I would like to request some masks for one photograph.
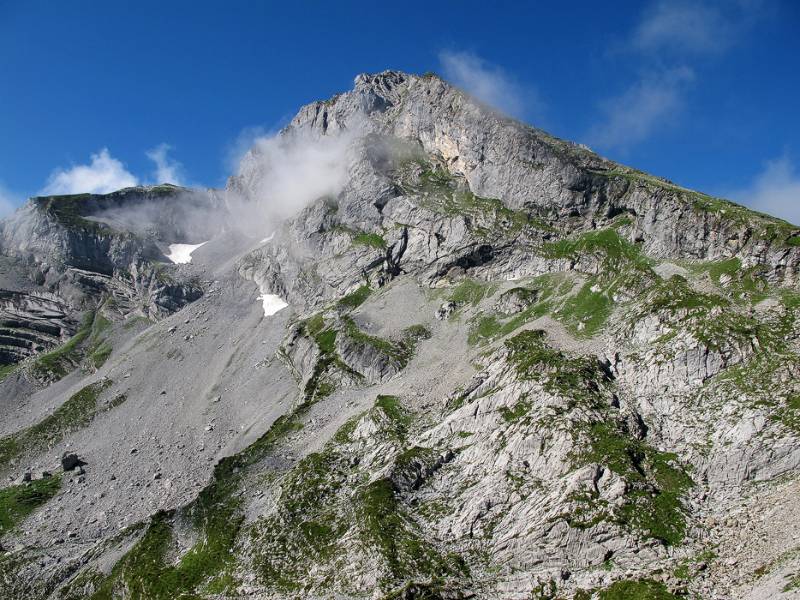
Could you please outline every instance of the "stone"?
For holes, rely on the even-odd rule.
[[[64,471],[71,471],[81,466],[82,462],[79,458],[77,454],[73,453],[65,452],[61,458],[61,466]]]
[[[445,320],[449,318],[455,311],[457,307],[456,302],[449,301],[442,304],[437,310],[435,316],[437,320]]]

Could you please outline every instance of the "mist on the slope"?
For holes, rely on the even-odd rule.
[[[166,198],[153,196],[129,201],[93,214],[88,219],[105,223],[114,229],[131,231],[141,235],[151,235],[165,243],[195,244],[207,241],[224,232],[237,236],[263,240],[276,230],[282,221],[292,216],[317,199],[338,195],[346,184],[348,176],[348,151],[357,135],[357,128],[328,135],[317,135],[290,129],[278,134],[258,138],[241,160],[238,169],[225,190],[183,190]]]
[[[348,180],[349,149],[357,135],[357,128],[328,135],[319,135],[290,129],[281,134],[258,138],[240,162],[239,169],[225,193],[229,225],[253,237],[264,238],[283,221],[296,214],[315,200],[339,195]]]

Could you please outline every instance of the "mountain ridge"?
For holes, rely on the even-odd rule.
[[[0,492],[0,590],[9,598],[278,598],[301,597],[440,598],[793,597],[799,557],[792,532],[800,517],[778,498],[796,488],[800,457],[798,275],[797,227],[640,173],[489,111],[438,78],[390,72],[356,77],[354,91],[304,106],[278,138],[253,147],[224,190],[121,191],[78,206],[79,223],[51,214],[60,199],[34,200],[2,227],[2,287],[34,304],[24,314],[18,299],[0,313],[0,346],[20,346],[43,318],[72,323],[0,378],[0,472],[11,479]],[[167,264],[165,249],[172,243],[200,244],[188,264]],[[290,307],[267,315],[259,301],[274,294]],[[58,464],[65,451],[85,462],[77,471]],[[298,199],[286,207],[266,207],[278,192]],[[60,312],[38,307],[45,296],[64,305]]]

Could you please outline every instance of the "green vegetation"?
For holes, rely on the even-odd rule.
[[[423,325],[415,325],[404,330],[400,340],[389,340],[364,333],[350,317],[346,316],[341,318],[344,326],[342,333],[355,342],[369,346],[386,356],[395,363],[396,367],[400,370],[406,366],[413,355],[416,345],[420,340],[429,338],[431,334]]]
[[[58,442],[68,433],[85,426],[105,407],[98,407],[97,400],[101,392],[112,384],[111,380],[104,379],[83,388],[72,396],[50,415],[38,423],[32,426],[9,435],[0,439],[0,464],[7,464],[13,459],[25,453],[49,447]]]
[[[337,371],[356,378],[363,377],[351,369],[341,360],[336,350],[335,344],[338,333],[336,329],[328,326],[321,314],[318,314],[301,324],[305,334],[309,335],[316,342],[319,352],[319,356],[310,377],[305,385],[304,394],[305,402],[309,403],[330,395],[335,389],[335,376]]]
[[[555,314],[576,336],[589,338],[595,335],[602,329],[614,308],[612,293],[607,289],[599,289],[597,278],[591,278],[576,294],[568,298]]]
[[[455,559],[442,557],[422,537],[416,526],[407,515],[388,478],[369,482],[344,450],[358,422],[364,414],[349,420],[320,452],[307,455],[282,479],[275,511],[255,522],[249,533],[255,556],[254,562],[262,584],[277,591],[301,594],[315,587],[330,588],[339,575],[339,568],[354,544],[351,530],[369,555],[378,554],[382,571],[381,588],[388,590],[407,578],[421,575],[438,578],[455,569],[463,573],[463,566]],[[396,432],[405,429],[410,424],[410,416],[396,396],[378,396],[370,413],[382,423],[379,435],[385,436],[384,425]],[[411,448],[397,458],[398,468],[425,454],[426,450]],[[385,439],[400,441],[403,436],[391,435]],[[342,539],[350,539],[347,545],[340,544]]]
[[[617,581],[610,586],[602,590],[580,590],[574,595],[575,600],[589,600],[593,597],[593,593],[597,593],[598,600],[678,600],[679,596],[672,594],[663,583],[648,579],[641,579],[639,580],[629,580]]]
[[[610,384],[608,377],[601,367],[597,359],[584,356],[571,356],[561,351],[552,348],[546,344],[544,330],[527,330],[506,341],[505,345],[509,352],[508,359],[510,364],[514,366],[518,377],[522,380],[541,381],[546,392],[558,394],[570,399],[573,405],[582,405],[594,408],[602,407],[606,405],[604,392]]]
[[[16,370],[18,365],[14,364],[7,365],[0,365],[0,383],[9,375]]]
[[[538,292],[537,301],[515,315],[508,317],[495,313],[483,313],[474,319],[469,333],[468,342],[473,345],[487,342],[509,334],[513,332],[523,325],[552,311],[559,305],[560,299],[566,295],[573,287],[572,279],[561,274],[547,274],[535,278],[529,285],[534,289],[520,288],[533,293],[533,289]]]
[[[4,535],[25,519],[27,516],[54,496],[60,488],[61,480],[60,475],[11,486],[0,490],[0,535]]]
[[[772,216],[749,209],[724,199],[714,197],[678,186],[666,180],[629,168],[621,168],[616,170],[608,171],[594,170],[595,174],[614,179],[621,179],[650,190],[664,189],[674,193],[677,198],[690,206],[695,212],[713,215],[736,226],[751,229],[757,238],[790,246],[797,245],[797,227],[787,222]]]
[[[613,310],[616,296],[621,293],[625,296],[636,295],[659,279],[652,269],[652,261],[641,253],[638,247],[622,238],[614,227],[584,233],[575,238],[561,240],[544,244],[541,250],[544,256],[551,259],[566,259],[577,262],[589,260],[589,265],[596,265],[596,274],[591,275],[576,295],[568,298],[553,314],[578,337],[591,337],[600,331]]]
[[[391,483],[388,479],[379,479],[362,488],[357,498],[358,505],[357,512],[362,541],[369,547],[377,549],[386,564],[387,573],[383,578],[383,587],[389,587],[393,581],[401,580],[421,575],[427,578],[439,578],[449,575],[463,575],[467,573],[466,565],[458,556],[443,556],[420,535],[415,524],[410,520],[398,499]]]
[[[91,311],[86,313],[76,334],[60,347],[37,357],[32,367],[32,371],[42,379],[56,380],[61,378],[77,366],[82,357],[82,344],[91,334],[94,321],[95,313]]]
[[[129,592],[131,598],[169,600],[176,598],[194,598],[203,590],[208,593],[231,593],[236,584],[233,574],[234,559],[232,549],[242,526],[240,488],[249,468],[269,455],[285,436],[302,428],[302,419],[313,402],[302,402],[292,413],[279,417],[266,433],[240,453],[222,459],[215,467],[211,483],[200,492],[198,498],[178,513],[174,511],[157,513],[151,520],[143,537],[114,567],[111,573],[95,591],[92,600],[109,600],[118,595],[118,591],[123,585]],[[178,520],[186,520],[199,534],[199,541],[174,563],[169,554],[176,537],[175,530]]]
[[[89,311],[84,314],[79,330],[65,343],[59,347],[36,358],[31,367],[31,371],[36,377],[48,381],[54,381],[60,379],[79,366],[84,357],[88,357],[88,363],[95,369],[100,368],[112,351],[110,343],[106,339],[106,332],[112,323],[98,311]]]
[[[378,395],[374,407],[368,412],[373,421],[378,427],[379,434],[389,439],[396,441],[403,441],[407,436],[412,423],[412,415],[403,406],[399,397],[388,395]]]
[[[368,285],[362,285],[356,290],[340,299],[337,304],[346,309],[354,309],[358,307],[366,301],[372,291]]]
[[[681,498],[693,483],[674,455],[659,451],[633,437],[609,417],[578,425],[575,432],[583,432],[587,440],[578,442],[579,452],[572,458],[577,465],[601,464],[625,479],[628,489],[622,505],[611,506],[593,493],[573,497],[583,507],[565,517],[572,527],[588,527],[605,520],[632,527],[668,545],[678,544],[683,538],[686,526]],[[525,331],[507,341],[509,363],[514,366],[520,379],[539,381],[545,390],[568,399],[566,411],[578,405],[598,411],[605,417],[609,408],[612,383],[596,359],[582,356],[571,356],[547,346],[543,331]],[[502,417],[510,424],[527,418],[530,406],[523,397],[514,408],[502,410]]]
[[[356,234],[353,238],[353,245],[362,245],[380,250],[384,250],[387,246],[385,239],[380,234],[374,233],[368,233],[363,232]]]
[[[611,512],[603,517],[624,525],[629,525],[641,531],[646,535],[669,545],[679,544],[684,538],[686,526],[682,498],[694,482],[677,462],[677,455],[659,451],[622,431],[616,426],[602,421],[591,424],[588,433],[591,449],[580,457],[582,463],[598,463],[606,466],[625,479],[629,489],[625,496],[625,503],[618,507],[602,507]]]
[[[521,399],[511,408],[505,407],[501,407],[500,410],[501,415],[507,423],[514,423],[521,420],[528,415],[532,405],[528,400]]]
[[[651,261],[641,253],[638,247],[623,239],[614,228],[607,228],[583,233],[574,238],[545,243],[542,247],[542,251],[545,256],[552,259],[577,259],[583,256],[593,255],[599,259],[602,269],[609,276],[614,276],[621,271],[634,269],[646,273],[651,274]]]
[[[687,262],[683,264],[693,273],[700,274],[707,273],[712,282],[734,303],[745,303],[754,304],[767,297],[769,290],[768,282],[764,277],[765,266],[761,265],[755,265],[747,268],[743,267],[740,258],[734,258],[718,261]]]
[[[92,194],[76,194],[72,195],[35,197],[33,201],[38,209],[53,218],[65,227],[94,234],[113,234],[113,230],[98,222],[85,219],[84,215],[92,198]]]
[[[560,321],[577,337],[589,338],[600,332],[614,309],[618,294],[627,297],[649,287],[658,278],[652,270],[650,260],[643,256],[637,247],[622,239],[615,229],[603,229],[582,234],[576,238],[545,243],[540,250],[546,257],[552,259],[567,259],[574,261],[591,259],[589,265],[596,265],[597,274],[589,276],[577,293],[572,293],[576,278],[561,273],[543,275],[534,279],[530,285],[539,292],[537,301],[512,318],[494,313],[486,313],[476,318],[469,334],[470,344],[484,343],[511,333],[525,323],[548,313]],[[489,285],[468,281],[461,284],[451,296],[451,300],[475,305],[496,290]]]
[[[457,304],[470,304],[473,306],[477,305],[481,300],[494,294],[497,288],[495,285],[470,279],[466,279],[453,289],[450,293],[449,300]]]
[[[470,191],[465,181],[458,180],[443,168],[433,168],[429,165],[423,164],[424,169],[416,182],[406,182],[403,187],[407,193],[419,196],[421,205],[437,213],[455,217],[467,217],[471,225],[478,234],[488,238],[495,235],[515,235],[529,228],[548,231],[553,230],[550,226],[526,212],[509,209],[500,199],[479,197]]]

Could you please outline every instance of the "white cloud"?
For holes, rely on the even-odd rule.
[[[182,164],[168,157],[168,152],[173,148],[164,142],[154,148],[146,152],[146,156],[155,163],[156,169],[153,174],[155,179],[155,184],[170,183],[176,185],[183,185],[183,178],[182,174],[183,170]]]
[[[242,129],[234,140],[228,144],[224,151],[224,164],[228,172],[239,172],[241,161],[259,139],[273,136],[277,134],[279,130],[269,131],[260,126],[249,126]]]
[[[467,52],[441,51],[439,57],[445,77],[453,83],[481,101],[509,115],[520,118],[527,116],[540,116],[543,106],[533,90],[522,87],[507,73],[501,68],[491,64],[474,54]]]
[[[249,235],[262,237],[275,229],[276,224],[293,215],[312,202],[322,197],[338,195],[347,183],[354,140],[360,135],[361,127],[352,118],[346,130],[321,136],[297,130],[257,138],[250,149],[242,158],[238,167],[235,186],[226,193],[229,216],[232,225]]]
[[[123,188],[138,185],[138,180],[134,175],[127,171],[123,163],[111,156],[107,148],[103,148],[96,154],[92,154],[90,164],[74,166],[68,169],[58,169],[52,173],[41,193],[49,195],[85,193],[108,193]]]
[[[735,25],[723,15],[719,6],[697,1],[690,2],[670,0],[661,0],[650,7],[644,14],[633,36],[633,46],[640,50],[656,52],[660,51],[710,53],[721,51],[731,43]]]
[[[800,173],[796,172],[792,163],[788,156],[785,155],[779,158],[766,162],[763,171],[758,174],[750,186],[744,189],[731,192],[727,195],[735,200],[744,204],[755,210],[776,216],[795,224],[800,224]]]
[[[0,182],[0,220],[13,212],[19,204],[17,197],[13,194],[4,186]]]
[[[738,41],[757,21],[766,18],[775,8],[763,0],[659,0],[650,5],[644,12],[631,40],[631,46],[636,50],[651,53],[710,55],[722,52]]]
[[[602,106],[603,120],[592,128],[588,135],[588,144],[602,148],[624,148],[640,142],[660,127],[664,126],[683,105],[683,94],[686,87],[694,78],[694,72],[686,66],[668,70],[657,76],[649,75],[644,77],[619,96],[605,101]]]

